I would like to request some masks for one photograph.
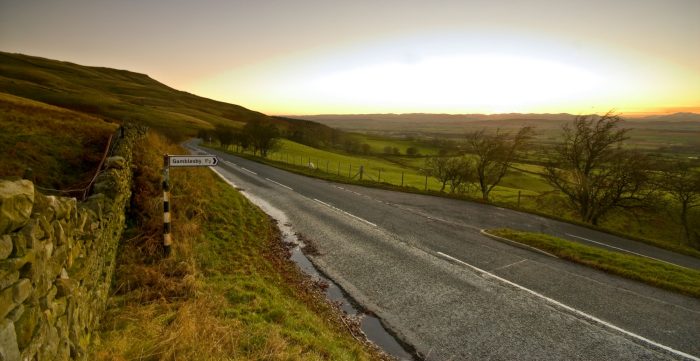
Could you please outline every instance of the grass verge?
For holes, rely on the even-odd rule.
[[[627,278],[640,281],[654,286],[700,298],[700,271],[677,266],[647,258],[618,252],[610,251],[580,244],[544,234],[518,231],[509,229],[488,230],[487,233],[536,248],[559,257],[565,259]]]
[[[163,138],[151,134],[137,152],[138,169],[135,174],[136,196],[134,200],[133,223],[120,252],[112,297],[89,359],[100,360],[379,360],[388,358],[366,343],[358,342],[335,306],[327,302],[319,287],[302,274],[288,258],[288,251],[278,238],[279,234],[272,221],[239,193],[206,169],[171,169],[174,254],[168,259],[159,259],[162,210],[159,190],[161,153],[178,151]]]

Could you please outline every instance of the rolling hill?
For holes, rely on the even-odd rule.
[[[84,66],[71,63],[24,55],[0,52],[0,91],[22,97],[119,122],[128,121],[142,123],[176,139],[196,134],[196,129],[210,129],[218,125],[240,126],[252,119],[269,119],[266,115],[238,106],[201,97],[171,88],[143,74],[108,68]]]

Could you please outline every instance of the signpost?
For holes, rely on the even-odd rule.
[[[174,167],[186,167],[209,166],[216,166],[218,163],[218,159],[216,156],[202,155],[166,155],[168,159],[168,163],[167,166]]]
[[[170,178],[169,180],[170,167],[204,167],[217,166],[219,162],[217,156],[203,155],[172,155],[164,154],[163,181],[162,185],[163,189],[164,233],[163,243],[165,256],[168,257],[171,252],[172,239],[170,234],[171,230],[170,201]]]

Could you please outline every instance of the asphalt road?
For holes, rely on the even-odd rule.
[[[540,231],[584,242],[600,242],[691,268],[700,268],[698,260],[576,226],[536,216],[481,204],[339,184],[302,176],[211,150],[200,151],[220,156],[218,172],[248,194],[262,201],[268,210],[283,213],[293,229],[312,241],[321,254],[309,258],[364,307],[372,311],[400,338],[413,346],[427,360],[511,359],[566,360],[700,359],[700,300],[672,293],[488,238],[480,233],[481,229],[501,227]]]

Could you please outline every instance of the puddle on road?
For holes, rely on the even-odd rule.
[[[304,244],[293,231],[285,213],[274,207],[267,202],[245,191],[241,191],[248,199],[277,221],[284,241],[295,245],[291,251],[291,260],[306,274],[316,280],[320,280],[328,285],[325,291],[326,297],[339,305],[344,312],[351,316],[361,315],[360,327],[367,337],[384,351],[400,360],[416,360],[385,328],[377,317],[363,312],[356,307],[356,302],[352,302],[350,298],[337,284],[321,273],[311,262],[302,251]]]

